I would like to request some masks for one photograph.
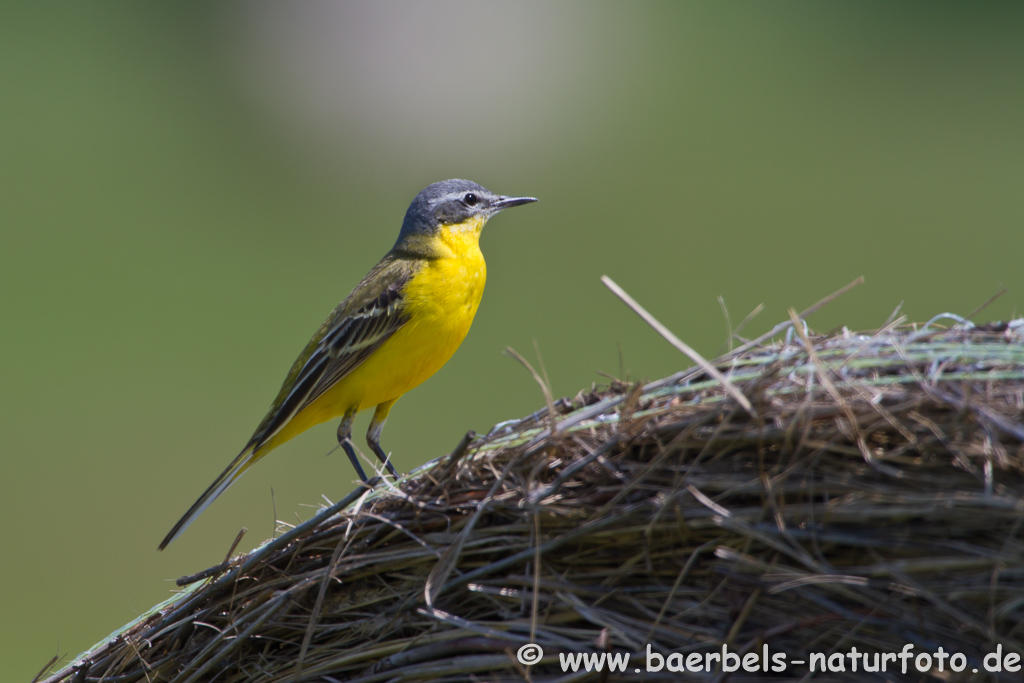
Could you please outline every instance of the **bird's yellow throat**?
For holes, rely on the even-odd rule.
[[[481,300],[486,280],[486,264],[479,247],[479,238],[486,219],[475,217],[462,223],[442,226],[436,234],[428,238],[433,256],[410,281],[406,289],[406,309],[414,320],[419,320],[447,341],[441,342],[445,349],[451,344],[450,352],[443,354],[446,362],[468,331]]]
[[[435,234],[427,235],[417,235],[409,237],[403,244],[397,245],[399,249],[406,250],[432,258],[449,259],[477,258],[482,261],[479,245],[480,236],[487,219],[480,216],[475,216],[460,223],[440,226]]]

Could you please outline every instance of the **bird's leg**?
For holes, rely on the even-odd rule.
[[[339,444],[346,453],[357,473],[361,481],[366,482],[367,478],[360,464],[351,439],[351,429],[356,414],[356,410],[349,410],[343,417],[342,421],[339,425],[337,432],[337,437]]]
[[[397,478],[398,475],[394,467],[391,463],[388,455],[382,448],[379,443],[382,430],[387,418],[389,412],[396,399],[378,405],[371,420],[366,436],[367,442],[369,446],[393,476]]]

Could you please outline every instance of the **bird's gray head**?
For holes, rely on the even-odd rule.
[[[458,225],[474,218],[481,218],[485,220],[504,209],[537,201],[531,197],[510,197],[498,195],[471,181],[460,179],[451,179],[431,184],[418,194],[408,207],[397,243],[416,235],[433,235],[443,226]]]

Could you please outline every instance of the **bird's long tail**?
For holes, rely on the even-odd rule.
[[[158,546],[161,551],[190,526],[190,525],[209,505],[244,473],[264,453],[263,449],[258,455],[251,444],[243,450],[213,482],[175,525]]]

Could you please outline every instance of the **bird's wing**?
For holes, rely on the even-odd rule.
[[[389,338],[409,320],[403,309],[403,289],[417,269],[417,264],[406,259],[396,258],[388,254],[331,314],[295,361],[276,399],[250,441],[250,445],[257,449],[276,434],[294,415],[311,403],[362,363]]]
[[[166,536],[159,546],[161,550],[185,530],[207,507],[260,457],[259,448],[285,425],[296,413],[314,400],[368,358],[378,347],[407,322],[402,299],[404,287],[417,270],[416,262],[388,254],[332,313],[310,341],[293,365],[275,401],[245,448],[207,489]]]

